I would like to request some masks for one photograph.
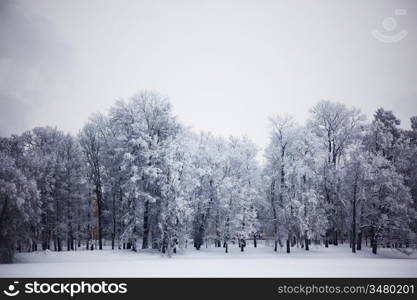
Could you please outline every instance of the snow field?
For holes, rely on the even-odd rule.
[[[0,277],[417,277],[417,253],[415,252],[408,256],[394,249],[378,248],[378,255],[373,255],[368,247],[355,254],[351,253],[348,245],[331,246],[327,247],[312,245],[309,252],[301,248],[292,248],[292,253],[286,254],[284,248],[275,253],[270,246],[260,245],[255,249],[252,244],[248,244],[244,253],[235,245],[230,246],[229,253],[225,254],[223,248],[204,247],[197,251],[193,248],[188,248],[170,258],[164,257],[159,253],[149,250],[134,252],[127,250],[112,250],[107,248],[101,251],[88,251],[84,250],[65,252],[42,251],[31,253],[23,253],[17,254],[15,264],[0,265]]]

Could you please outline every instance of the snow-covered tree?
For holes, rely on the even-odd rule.
[[[103,178],[104,168],[103,159],[104,161],[103,142],[98,125],[92,120],[84,126],[79,135],[79,139],[82,149],[87,167],[88,180],[90,188],[93,192],[95,197],[94,205],[92,209],[97,216],[97,237],[99,244],[99,249],[102,250],[103,246]]]
[[[274,251],[277,251],[277,244],[282,245],[282,239],[286,239],[286,249],[289,254],[290,247],[299,242],[308,250],[311,237],[319,239],[327,222],[324,216],[325,203],[318,190],[320,177],[318,165],[320,158],[315,156],[319,153],[316,136],[309,130],[296,125],[292,118],[287,116],[276,116],[271,119],[272,130],[270,144],[266,151],[266,172],[268,197],[271,201],[273,230],[275,241]]]
[[[124,229],[123,238],[131,243],[135,251],[138,237],[142,236],[142,248],[148,248],[152,234],[152,246],[157,248],[161,247],[161,197],[162,187],[166,180],[165,166],[167,150],[179,131],[180,127],[174,116],[168,99],[154,92],[142,92],[132,97],[128,102],[120,100],[110,110],[110,120],[118,135],[118,146],[123,153],[123,162],[121,166],[121,171],[126,171],[128,178],[124,186],[128,208],[124,217]],[[140,212],[143,207],[142,229],[140,233],[141,220]]]
[[[366,192],[366,198],[363,217],[364,221],[363,227],[369,228],[372,248],[374,253],[376,253],[378,244],[383,243],[401,243],[408,244],[412,241],[415,241],[415,235],[409,226],[416,217],[416,213],[412,205],[411,195],[409,189],[405,186],[403,176],[397,172],[391,162],[381,155],[373,155],[370,162],[370,177],[368,181]]]
[[[350,239],[350,244],[353,254],[357,250],[361,250],[362,242],[362,223],[364,219],[364,205],[367,198],[366,189],[370,179],[370,165],[369,156],[359,144],[350,150],[349,155],[349,159],[344,166],[343,171],[342,199],[343,206],[346,210],[348,218],[347,222],[351,228],[349,233]]]
[[[320,146],[322,154],[326,157],[322,162],[322,193],[327,202],[327,218],[329,222],[329,227],[326,236],[326,246],[328,242],[328,237],[336,246],[340,237],[338,233],[343,232],[345,225],[339,221],[344,220],[344,210],[340,198],[341,176],[339,167],[346,152],[352,144],[360,138],[363,127],[363,122],[365,118],[357,108],[348,109],[344,104],[323,100],[317,103],[310,111],[311,117],[307,124],[308,128],[315,134],[320,141]]]
[[[39,208],[38,204],[39,196],[35,181],[27,178],[20,169],[18,169],[13,158],[4,151],[0,151],[0,263],[12,263],[14,253],[17,247],[24,251],[31,251],[33,235],[33,229],[38,225],[39,219]],[[21,248],[26,245],[25,249]]]

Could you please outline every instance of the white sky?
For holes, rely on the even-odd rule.
[[[391,110],[408,126],[410,116],[417,114],[417,1],[355,0],[294,0],[282,1],[264,0],[182,1],[178,0],[128,1],[91,0],[63,1],[50,0],[16,1],[17,5],[5,0],[0,5],[0,135],[23,131],[38,125],[55,125],[66,131],[77,132],[92,112],[104,111],[119,97],[127,98],[141,89],[154,90],[169,96],[180,120],[198,130],[204,130],[223,135],[247,135],[262,148],[268,143],[268,116],[279,113],[292,114],[301,124],[308,116],[308,109],[320,99],[334,100],[359,107],[370,117],[379,106]],[[405,29],[409,34],[397,43],[389,44],[378,41],[371,34],[372,29],[379,29],[381,33],[393,35]],[[396,17],[397,27],[390,33],[382,27],[382,20],[387,17]],[[407,9],[407,15],[395,16],[393,11],[398,8]]]

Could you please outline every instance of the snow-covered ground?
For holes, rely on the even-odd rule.
[[[300,248],[292,248],[292,254],[286,254],[282,248],[276,253],[269,247],[261,245],[256,249],[252,245],[248,245],[243,253],[235,246],[231,246],[229,254],[225,254],[223,248],[202,248],[199,252],[190,247],[182,253],[175,255],[171,258],[163,257],[158,253],[153,253],[149,251],[140,251],[136,253],[128,250],[79,251],[65,252],[50,252],[22,253],[16,255],[16,264],[0,265],[0,277],[417,277],[417,253],[415,252],[408,256],[392,249],[378,249],[379,255],[373,255],[368,247],[356,254],[351,253],[349,247],[345,245],[325,247],[319,246],[312,246],[308,252]]]

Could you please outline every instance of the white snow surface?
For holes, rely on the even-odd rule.
[[[193,248],[188,248],[170,258],[149,250],[141,250],[134,252],[127,250],[112,250],[107,248],[101,251],[90,251],[84,250],[56,252],[44,251],[16,254],[15,264],[0,265],[0,277],[140,277],[417,277],[417,255],[415,251],[408,255],[402,253],[397,250],[385,248],[378,249],[378,255],[373,255],[368,247],[355,254],[351,253],[348,245],[331,246],[327,247],[311,245],[310,251],[295,247],[291,249],[291,254],[285,253],[285,248],[274,252],[271,246],[259,245],[256,249],[250,243],[242,253],[236,245],[231,245],[229,253],[225,255],[224,248],[204,247],[198,251]]]

